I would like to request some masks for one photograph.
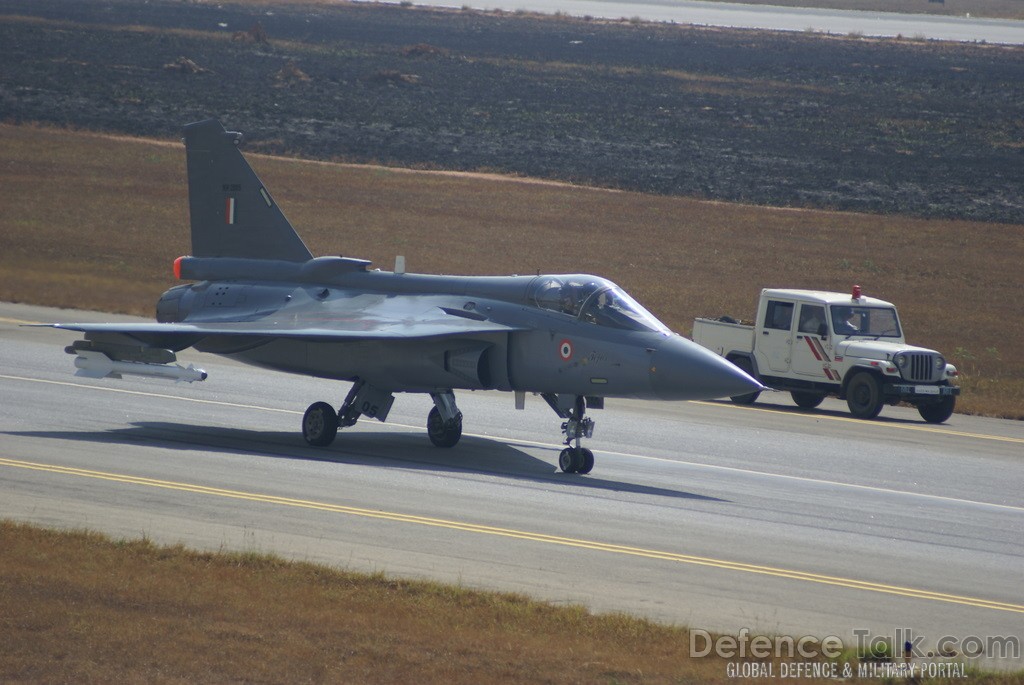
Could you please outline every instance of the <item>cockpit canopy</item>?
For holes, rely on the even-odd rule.
[[[530,299],[540,308],[561,313],[596,325],[628,330],[654,332],[667,335],[672,332],[654,316],[614,283],[598,277],[585,275],[547,276],[538,278],[531,287]]]

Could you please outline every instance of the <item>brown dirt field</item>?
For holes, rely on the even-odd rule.
[[[0,40],[11,68],[0,69],[0,122],[29,122],[151,137],[177,137],[182,124],[215,115],[247,133],[252,151],[335,161],[381,163],[396,167],[488,171],[644,192],[752,204],[1011,223],[1024,222],[1024,165],[1020,164],[1024,91],[1024,47],[911,40],[870,40],[810,33],[735,30],[502,13],[448,11],[369,3],[264,6],[247,3],[185,3],[175,0],[80,0],[0,0]],[[261,39],[234,40],[252,30]]]
[[[619,615],[594,616],[580,607],[557,607],[509,594],[487,593],[429,583],[355,574],[253,553],[211,554],[157,546],[147,541],[117,541],[84,532],[56,532],[0,521],[0,635],[0,683],[343,683],[544,684],[603,683],[727,683],[726,660],[713,656],[690,658],[688,630]],[[1002,685],[1021,684],[1021,674],[970,674],[971,682]],[[838,658],[839,668],[857,659],[851,652]],[[816,685],[835,681],[801,677],[800,681]],[[754,685],[776,681],[755,677],[743,680]],[[952,679],[928,679],[932,685],[948,685]]]
[[[855,282],[868,294],[897,303],[911,342],[940,350],[963,371],[960,411],[1024,419],[1024,317],[1019,316],[1020,265],[1024,259],[1024,226],[756,207],[526,181],[248,156],[314,254],[342,254],[370,259],[388,269],[398,253],[407,256],[409,271],[469,274],[594,272],[617,281],[675,330],[688,334],[695,316],[750,316],[762,287],[801,287],[846,290]],[[0,139],[0,299],[151,315],[156,297],[171,284],[171,260],[190,251],[183,149],[143,140],[114,141],[94,134],[2,125]]]
[[[670,683],[682,678],[722,683],[725,667],[719,658],[689,660],[687,631],[622,616],[594,616],[577,607],[558,608],[515,595],[477,592],[427,583],[353,574],[254,554],[205,554],[155,546],[145,541],[120,543],[87,533],[61,533],[0,522],[0,627],[5,641],[0,653],[0,681],[7,683],[161,683],[299,683],[581,683],[585,682]]]

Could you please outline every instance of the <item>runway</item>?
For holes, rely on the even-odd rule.
[[[210,372],[208,381],[189,385],[149,380],[92,380],[73,377],[72,358],[62,351],[76,336],[63,331],[19,327],[21,322],[118,320],[125,317],[0,304],[0,516],[65,528],[83,528],[199,548],[257,550],[348,568],[526,593],[551,602],[579,602],[597,611],[621,611],[706,630],[839,638],[852,647],[854,631],[876,638],[909,629],[927,647],[942,638],[1008,638],[1019,647],[1014,660],[983,658],[982,666],[1024,666],[1019,651],[1024,614],[1024,424],[956,415],[944,426],[924,424],[913,409],[886,408],[877,422],[850,419],[843,403],[828,400],[818,412],[799,412],[784,394],[745,408],[726,402],[657,403],[612,401],[594,416],[596,468],[588,477],[558,472],[559,420],[540,398],[528,398],[526,411],[515,411],[511,394],[459,392],[466,433],[455,449],[431,447],[423,427],[431,402],[424,396],[398,396],[387,424],[364,420],[343,432],[329,450],[305,446],[298,429],[304,407],[318,399],[340,404],[348,385],[263,371],[206,355],[179,354]]]
[[[481,10],[528,11],[546,13],[560,12],[577,17],[587,16],[612,20],[637,17],[646,21],[666,22],[704,26],[742,28],[881,37],[901,36],[905,38],[1018,45],[1024,42],[1024,21],[1006,20],[933,14],[913,14],[856,10],[753,5],[736,2],[709,2],[701,0],[517,0],[476,0],[471,6]],[[428,6],[458,8],[466,5],[444,0],[414,0],[414,4]]]

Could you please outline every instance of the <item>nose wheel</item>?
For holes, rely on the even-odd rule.
[[[592,470],[595,462],[594,456],[592,451],[588,449],[580,447],[567,447],[560,452],[559,459],[559,466],[562,471],[566,473],[570,473],[587,474]]]

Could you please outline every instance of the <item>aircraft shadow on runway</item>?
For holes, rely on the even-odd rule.
[[[100,431],[7,431],[6,434],[25,437],[80,441],[114,445],[132,445],[164,449],[199,450],[224,454],[257,455],[268,458],[334,462],[340,464],[392,467],[458,474],[477,473],[533,482],[557,484],[579,489],[639,494],[714,502],[728,502],[723,499],[685,491],[602,479],[593,475],[579,476],[560,472],[555,465],[558,447],[533,447],[553,453],[549,463],[500,440],[466,436],[452,449],[441,449],[431,446],[424,435],[370,432],[366,431],[341,433],[331,448],[308,447],[294,432],[257,431],[244,429],[163,422],[135,422],[129,427]]]

